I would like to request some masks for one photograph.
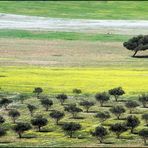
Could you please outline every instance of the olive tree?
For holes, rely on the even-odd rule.
[[[105,92],[101,92],[103,93],[97,93],[95,96],[96,99],[99,103],[100,101],[100,106],[103,107],[103,104],[109,100],[110,99],[109,95]]]
[[[130,114],[132,114],[133,110],[140,105],[136,102],[138,101],[130,100],[128,100],[125,104],[126,107],[130,110]]]
[[[31,116],[33,116],[34,111],[38,108],[37,107],[33,105],[29,104],[28,103],[27,107],[29,111]]]
[[[57,100],[61,101],[60,102],[62,106],[67,98],[68,100],[68,96],[65,94],[59,94],[56,96]]]
[[[57,126],[58,125],[60,120],[64,117],[65,114],[62,112],[55,110],[49,114],[51,118],[53,118],[56,122]]]
[[[96,127],[94,132],[91,132],[91,135],[97,138],[100,142],[101,143],[103,143],[104,138],[106,137],[108,133],[106,128],[102,127],[104,126],[99,126],[97,127]]]
[[[53,105],[53,101],[47,98],[48,99],[42,99],[40,100],[43,107],[45,107],[45,109],[47,112],[52,105]]]
[[[96,118],[100,118],[99,119],[101,123],[105,121],[111,117],[109,113],[110,112],[105,111],[104,112],[100,112],[95,115]]]
[[[13,128],[13,129],[19,136],[19,138],[22,138],[22,134],[26,131],[27,131],[31,129],[31,125],[28,123],[27,123],[20,122],[16,124]]]
[[[6,134],[6,130],[4,128],[0,127],[0,137],[7,135]]]
[[[0,106],[4,107],[6,111],[8,109],[8,105],[13,102],[13,101],[7,98],[2,98],[0,101]]]
[[[143,51],[148,49],[148,35],[139,35],[130,39],[126,42],[123,43],[123,46],[127,49],[133,51],[134,51],[133,57],[135,57],[138,51]]]
[[[70,104],[66,106],[65,105],[64,110],[72,114],[73,118],[76,118],[78,113],[83,111],[82,110],[81,108],[80,110],[80,108],[75,105],[77,104]]]
[[[148,102],[148,94],[143,94],[139,96],[139,100],[142,104],[144,108],[147,106]]]
[[[75,88],[74,90],[73,88],[73,93],[77,95],[81,94],[82,93],[81,89],[79,89]]]
[[[146,141],[148,138],[148,128],[144,129],[143,129],[139,131],[139,136],[142,137],[143,141],[144,139],[144,143],[146,146]]]
[[[88,112],[90,108],[90,107],[94,106],[94,102],[90,101],[82,101],[79,103],[81,107],[82,105],[86,110],[87,114]]]
[[[124,107],[120,105],[116,105],[118,106],[113,106],[110,110],[112,114],[114,114],[117,118],[119,120],[121,115],[124,113],[126,112],[124,111],[126,111]]]
[[[17,118],[20,116],[20,112],[14,109],[12,110],[10,110],[8,114],[11,118],[13,121],[13,123],[15,123]]]
[[[0,115],[0,125],[4,123],[5,121],[4,117]]]
[[[43,91],[44,90],[40,87],[36,87],[35,89],[34,87],[33,93],[35,93],[37,97],[38,100],[40,95]]]
[[[46,126],[48,122],[48,120],[40,115],[31,120],[31,124],[36,127],[37,127],[39,132],[41,132],[41,127]]]
[[[125,124],[123,123],[114,123],[116,124],[112,124],[110,127],[110,131],[114,132],[116,135],[119,140],[121,134],[126,131],[127,131],[127,128]]]
[[[29,98],[29,96],[27,94],[23,93],[22,93],[17,96],[17,100],[18,100],[23,104],[25,100]]]
[[[114,96],[116,102],[117,101],[118,101],[119,96],[121,96],[126,93],[125,92],[122,88],[123,87],[118,87],[116,88],[110,89],[109,92],[110,95]]]
[[[128,126],[131,130],[132,135],[133,133],[133,131],[140,123],[139,119],[135,116],[134,116],[131,115],[127,117],[126,122],[127,128]]]
[[[147,127],[148,125],[148,113],[146,113],[142,115],[142,119],[145,120]]]
[[[72,138],[74,133],[76,132],[76,131],[81,129],[81,125],[78,123],[70,122],[68,123],[64,123],[62,127],[62,129],[66,132],[67,136],[68,134],[70,138]]]

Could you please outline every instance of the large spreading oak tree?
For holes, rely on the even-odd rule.
[[[134,51],[133,57],[135,57],[138,51],[143,51],[148,49],[148,35],[141,35],[134,37],[130,39],[126,42],[123,43],[123,46],[129,50]]]

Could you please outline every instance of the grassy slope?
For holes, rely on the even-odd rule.
[[[11,38],[32,39],[42,39],[53,40],[57,39],[64,40],[78,40],[95,41],[124,41],[128,40],[131,36],[125,35],[116,35],[112,34],[108,35],[109,34],[90,34],[84,33],[66,32],[53,32],[43,31],[45,32],[38,31],[34,31],[16,30],[0,30],[0,38]]]
[[[31,118],[26,106],[26,104],[34,104],[38,108],[35,113],[34,115],[41,114],[49,120],[47,121],[49,121],[47,126],[42,129],[45,131],[50,131],[48,132],[36,132],[35,128],[29,131],[24,133],[23,136],[25,138],[19,139],[17,134],[10,130],[13,125],[12,121],[10,117],[8,117],[8,111],[1,110],[1,114],[5,117],[6,121],[6,123],[4,123],[4,127],[10,128],[9,129],[8,134],[5,136],[0,138],[0,146],[11,146],[9,147],[21,146],[25,147],[26,146],[49,146],[53,147],[72,146],[82,147],[105,146],[119,146],[117,147],[124,146],[128,146],[126,147],[133,146],[139,146],[139,147],[143,146],[143,142],[141,138],[136,134],[130,134],[130,130],[129,130],[121,135],[122,139],[118,139],[114,138],[117,136],[111,132],[109,132],[109,134],[104,141],[105,142],[109,144],[99,144],[98,140],[90,135],[90,131],[94,130],[96,126],[100,125],[99,119],[98,119],[94,117],[95,113],[95,112],[102,111],[109,111],[109,109],[108,105],[111,106],[115,105],[120,104],[124,105],[124,102],[114,102],[113,99],[105,104],[103,104],[107,107],[99,107],[99,103],[97,103],[91,108],[90,109],[91,113],[89,113],[83,112],[78,115],[80,117],[84,117],[84,119],[72,119],[70,114],[66,112],[65,113],[65,117],[59,122],[61,123],[73,121],[74,122],[78,122],[82,125],[82,129],[81,130],[76,132],[74,136],[78,136],[80,138],[70,138],[65,135],[60,126],[55,125],[53,120],[49,117],[49,113],[50,113],[52,109],[57,109],[55,110],[63,111],[63,106],[59,105],[61,104],[54,98],[56,97],[50,96],[50,99],[52,99],[54,103],[54,104],[48,112],[46,112],[44,108],[41,105],[39,99],[37,99],[33,97],[25,101],[24,104],[20,104],[20,102],[14,102],[11,106],[10,104],[9,108],[14,108],[20,111],[21,115],[19,119],[17,119],[17,122],[21,121],[22,122],[30,122]],[[104,122],[102,125],[109,129],[109,125],[118,122],[123,122],[126,120],[116,120],[115,116],[111,114],[111,118]],[[141,118],[141,114],[145,112],[146,112],[146,107],[145,109],[140,106],[134,111],[135,115],[139,117],[139,119]],[[81,95],[81,97],[77,97],[77,99],[71,98],[73,99],[69,99],[64,103],[77,103],[77,106],[80,101],[81,101],[82,97]],[[143,120],[141,120],[141,124],[135,129],[135,132],[137,132],[141,129],[145,127],[145,124]],[[91,96],[83,96],[83,97],[86,101],[86,99],[91,100],[95,102],[95,98]],[[126,118],[129,114],[129,110],[128,110],[123,114],[121,118]],[[125,101],[127,98],[123,97]]]
[[[71,18],[75,18],[96,19],[148,19],[147,11],[148,3],[148,2],[144,1],[118,1],[120,2],[116,1],[115,2],[111,1],[93,2],[89,1],[83,2],[85,1],[64,1],[60,2],[60,1],[53,2],[55,1],[43,2],[26,2],[20,1],[14,2],[8,1],[2,2],[1,0],[0,5],[0,11],[1,13],[5,13],[24,14],[29,15],[46,16],[50,17]]]

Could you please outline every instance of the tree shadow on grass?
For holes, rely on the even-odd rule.
[[[103,105],[103,107],[112,107],[112,105]]]
[[[34,135],[25,135],[23,136],[22,137],[22,138],[26,139],[30,139],[38,137]]]
[[[74,119],[84,119],[84,117],[83,117],[77,116],[79,117],[71,118]]]
[[[148,58],[148,55],[139,55],[141,56],[136,56],[132,58]]]
[[[51,129],[43,129],[39,132],[44,133],[49,132],[53,132],[53,130]]]
[[[116,142],[112,142],[108,141],[109,142],[103,142],[103,144],[114,144]]]
[[[87,111],[89,112],[84,111],[84,113],[98,113],[98,111]]]
[[[126,102],[128,100],[119,99],[121,100],[116,101],[119,102]]]
[[[82,112],[87,114],[92,113],[97,113],[99,111],[90,111],[86,112],[88,111],[84,111]]]
[[[126,117],[120,117],[119,119],[115,118],[114,120],[120,120],[118,121],[122,120],[126,120]]]
[[[0,144],[7,144],[12,143],[14,142],[8,141],[0,141]]]
[[[138,135],[139,133],[136,131],[133,132],[134,135]]]

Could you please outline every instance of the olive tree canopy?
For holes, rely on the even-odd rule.
[[[130,50],[134,51],[133,57],[135,57],[138,51],[143,51],[148,49],[148,35],[140,35],[135,37],[134,37],[130,39],[126,42],[123,43],[123,46],[129,50]]]

